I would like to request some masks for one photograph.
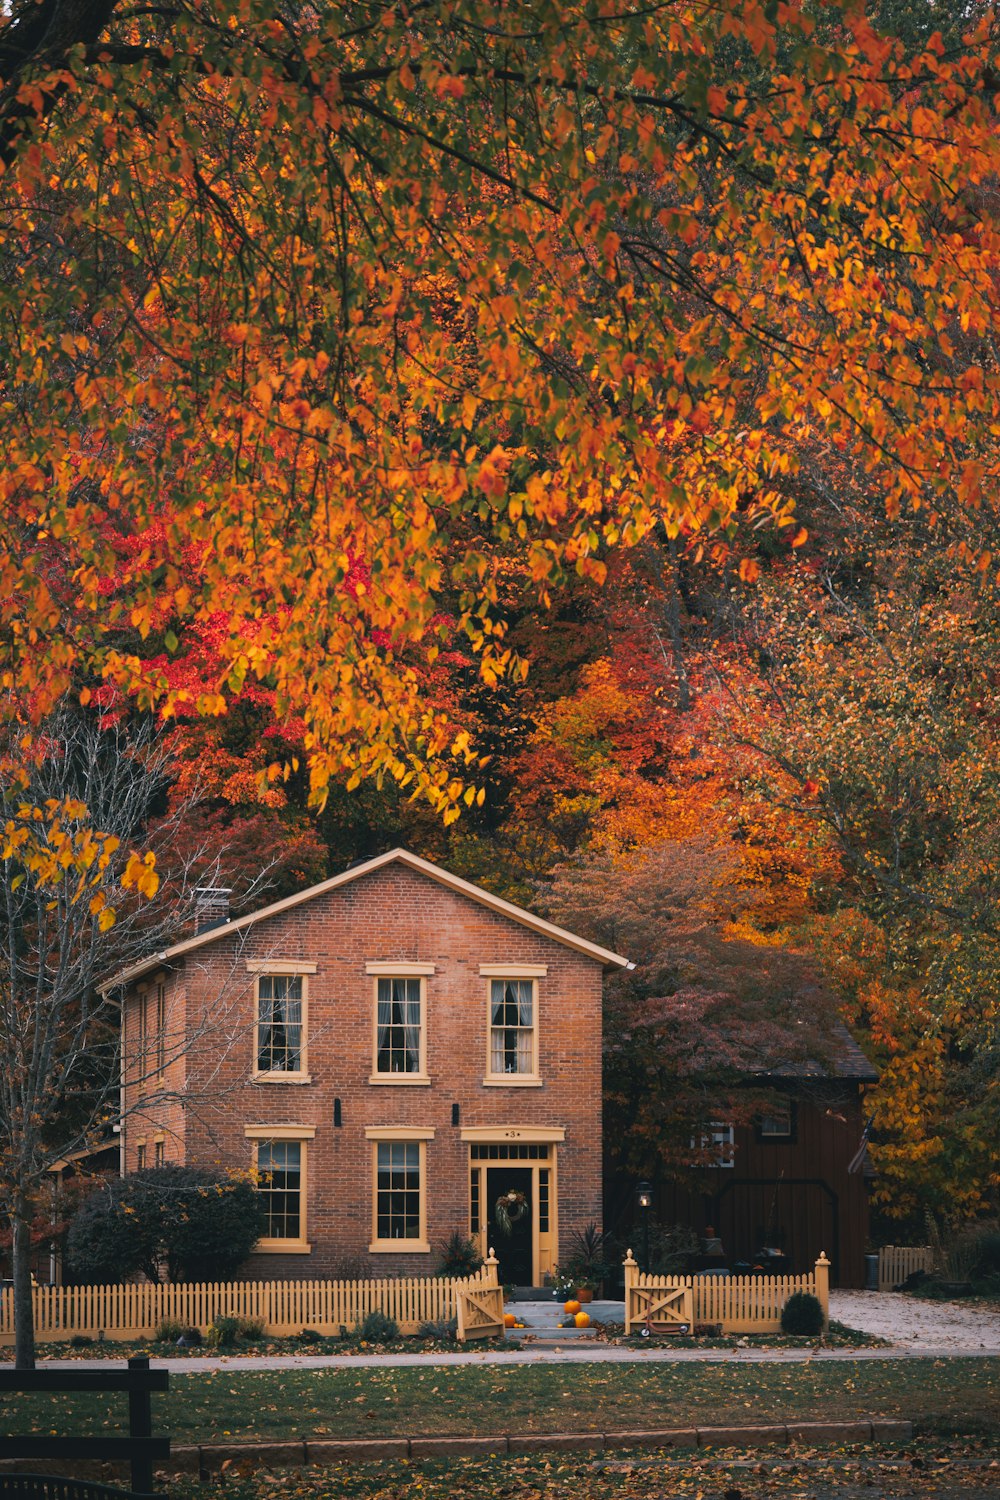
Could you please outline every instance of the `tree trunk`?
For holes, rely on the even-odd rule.
[[[33,1369],[35,1365],[35,1348],[31,1269],[30,1215],[24,1202],[17,1197],[11,1212],[13,1297],[15,1330],[15,1368],[20,1370]]]

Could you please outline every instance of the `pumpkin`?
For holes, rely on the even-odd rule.
[[[590,1315],[586,1312],[581,1310],[576,1312],[574,1320],[577,1327],[582,1328],[589,1327],[591,1322]]]
[[[504,1315],[504,1326],[509,1328],[517,1326],[517,1322],[516,1315],[511,1312],[506,1312]]]
[[[581,1309],[581,1303],[573,1298],[565,1302],[564,1309],[565,1313],[574,1315],[579,1313]]]

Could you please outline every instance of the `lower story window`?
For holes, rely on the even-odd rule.
[[[315,1133],[312,1127],[279,1127],[255,1126],[245,1128],[245,1135],[256,1143],[257,1186],[262,1208],[262,1230],[257,1249],[264,1253],[308,1253],[306,1214],[308,1142]]]
[[[426,1141],[433,1138],[433,1130],[414,1127],[395,1127],[385,1133],[372,1128],[367,1133],[373,1147],[373,1238],[370,1248],[375,1251],[428,1252],[426,1194]]]
[[[420,1144],[416,1142],[389,1142],[378,1145],[377,1218],[377,1237],[382,1240],[411,1240],[420,1238],[420,1209],[421,1193]]]
[[[268,1239],[299,1240],[301,1236],[302,1143],[290,1141],[261,1141],[258,1150],[258,1171],[261,1182],[260,1190],[264,1201],[265,1227],[264,1237]]]

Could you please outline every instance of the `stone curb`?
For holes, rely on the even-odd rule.
[[[217,1444],[173,1447],[169,1465],[160,1466],[167,1472],[193,1472],[204,1476],[221,1469],[224,1464],[238,1466],[298,1465],[347,1461],[364,1462],[389,1458],[404,1459],[457,1456],[516,1455],[557,1450],[597,1452],[630,1448],[679,1448],[757,1447],[774,1445],[906,1441],[914,1436],[911,1421],[877,1418],[846,1422],[807,1421],[779,1424],[589,1433],[524,1434],[487,1437],[419,1437],[392,1439],[313,1439],[291,1442]]]

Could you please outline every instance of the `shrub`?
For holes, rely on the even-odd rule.
[[[398,1323],[380,1309],[372,1309],[352,1330],[353,1337],[361,1341],[373,1343],[385,1343],[394,1341],[399,1335]]]
[[[177,1165],[152,1168],[110,1181],[87,1198],[69,1228],[67,1255],[74,1277],[97,1284],[123,1280],[139,1271],[155,1282],[164,1266],[171,1281],[225,1280],[232,1276],[251,1251],[261,1231],[260,1200],[249,1181]]]
[[[239,1332],[241,1337],[248,1342],[259,1342],[267,1337],[266,1327],[263,1320],[250,1318],[239,1319]]]
[[[309,1344],[314,1344],[323,1342],[324,1336],[317,1330],[307,1327],[303,1327],[296,1336],[301,1342]]]
[[[70,1341],[71,1348],[84,1348],[92,1346],[95,1341],[92,1337],[80,1334],[75,1334]]]
[[[197,1327],[184,1327],[182,1330],[176,1342],[178,1347],[196,1347],[202,1345],[203,1339],[201,1332]]]
[[[210,1347],[226,1348],[234,1346],[241,1330],[241,1324],[239,1318],[228,1316],[223,1316],[215,1320],[207,1330],[206,1341]]]
[[[479,1271],[483,1264],[483,1259],[473,1242],[459,1230],[455,1230],[441,1246],[441,1261],[437,1274],[441,1276],[460,1278],[469,1277]]]
[[[158,1342],[175,1343],[185,1330],[185,1325],[178,1320],[170,1319],[164,1319],[157,1327],[154,1334],[154,1339]]]
[[[417,1330],[419,1337],[432,1338],[439,1341],[453,1340],[457,1333],[457,1319],[428,1320],[421,1324]]]
[[[806,1292],[796,1292],[788,1299],[783,1308],[781,1318],[781,1329],[785,1334],[801,1336],[814,1336],[822,1333],[824,1320],[822,1306],[815,1296]]]

